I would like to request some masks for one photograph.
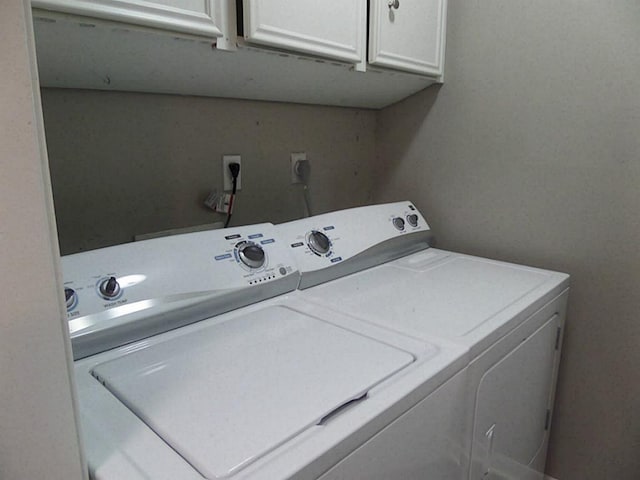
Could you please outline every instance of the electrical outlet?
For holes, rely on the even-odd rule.
[[[241,165],[241,155],[223,155],[222,167],[223,171],[223,191],[231,191],[233,187],[233,181],[231,173],[229,169],[229,163],[237,163]],[[237,178],[237,188],[238,192],[241,188],[241,181],[243,173],[242,165],[239,174]]]
[[[306,161],[307,159],[306,152],[294,152],[296,153],[291,153],[290,158],[290,164],[291,184],[296,184],[303,183],[303,180],[296,170],[296,165],[298,161]]]

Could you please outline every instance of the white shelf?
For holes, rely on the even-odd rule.
[[[168,32],[125,24],[34,9],[34,18],[40,85],[46,87],[91,89],[250,99],[379,109],[401,100],[433,84],[435,80],[423,76],[369,66],[366,72],[356,72],[353,65],[280,51],[252,47],[240,42],[236,51],[222,51],[212,46],[215,39]]]

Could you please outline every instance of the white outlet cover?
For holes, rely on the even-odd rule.
[[[223,168],[223,191],[232,191],[233,185],[233,180],[228,165],[231,163],[239,163],[241,166],[239,174],[237,180],[237,191],[241,190],[241,183],[243,171],[242,166],[241,159],[241,155],[223,155],[222,170]]]

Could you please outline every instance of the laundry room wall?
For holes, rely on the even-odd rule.
[[[640,3],[635,0],[570,2],[514,0],[450,0],[445,80],[441,87],[431,88],[381,112],[377,129],[378,171],[374,197],[377,202],[411,198],[431,222],[439,247],[569,272],[572,278],[568,319],[547,472],[560,480],[637,480],[640,476],[640,266],[640,60]]]
[[[43,89],[42,95],[48,150],[61,251],[65,254],[131,241],[134,235],[223,221],[225,217],[203,207],[203,201],[212,189],[222,190],[222,154],[242,155],[242,189],[236,198],[232,225],[269,221],[280,222],[302,217],[304,210],[302,186],[290,184],[290,152],[305,151],[311,164],[310,193],[314,213],[370,203],[372,195],[376,112],[369,110],[194,97],[55,89]]]

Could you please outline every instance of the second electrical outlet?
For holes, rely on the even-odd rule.
[[[222,170],[223,168],[223,187],[224,191],[231,191],[233,187],[233,181],[231,173],[229,166],[230,163],[237,163],[241,165],[241,155],[223,155]],[[241,166],[237,179],[237,190],[241,190],[241,182],[243,170]]]

